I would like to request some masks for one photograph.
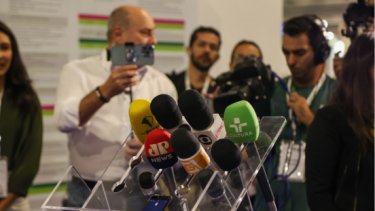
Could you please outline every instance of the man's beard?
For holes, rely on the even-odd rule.
[[[201,63],[196,59],[195,58],[193,54],[190,57],[190,59],[193,65],[201,72],[208,72],[211,67],[214,63],[215,62],[212,62],[207,65],[205,65]]]

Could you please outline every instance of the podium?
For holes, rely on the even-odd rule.
[[[76,210],[99,211],[103,210],[124,211],[143,210],[147,206],[161,206],[165,201],[151,200],[158,196],[167,196],[169,200],[164,210],[191,210],[198,211],[202,210],[207,211],[212,210],[216,211],[223,210],[237,210],[240,206],[252,211],[252,206],[248,192],[250,186],[275,143],[286,123],[285,117],[263,117],[260,121],[260,134],[258,140],[253,143],[242,145],[242,160],[239,167],[229,172],[223,172],[217,168],[213,161],[209,167],[209,171],[202,172],[202,174],[209,172],[205,175],[200,175],[190,176],[183,172],[181,166],[178,162],[172,167],[162,170],[156,170],[144,159],[138,164],[141,159],[133,159],[137,165],[124,166],[125,171],[129,172],[121,178],[116,178],[110,177],[119,170],[111,166],[117,166],[116,161],[119,156],[124,156],[123,152],[126,145],[127,139],[122,145],[105,171],[92,189],[89,188],[81,178],[79,172],[74,166],[70,166],[42,205],[42,209],[46,211],[62,210],[71,211]],[[65,183],[70,180],[72,173],[76,177],[81,180],[82,184],[81,196],[84,197],[84,203],[82,207],[64,206],[61,201],[61,195],[56,193],[60,191],[66,191],[66,187]],[[151,172],[156,181],[154,186],[150,190],[146,190],[139,185],[139,175],[144,172]],[[205,181],[202,185],[202,177]],[[139,156],[144,156],[143,153]]]

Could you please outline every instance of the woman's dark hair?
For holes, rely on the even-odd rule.
[[[350,46],[345,56],[343,63],[342,76],[339,81],[339,84],[332,99],[332,103],[341,107],[346,115],[348,123],[362,143],[361,144],[365,150],[367,145],[374,142],[373,129],[374,131],[374,40],[373,33],[371,36],[364,34],[356,38]]]
[[[23,112],[25,108],[27,108],[29,103],[31,103],[35,106],[36,102],[39,106],[39,101],[37,95],[35,91],[31,85],[31,80],[28,74],[25,66],[22,61],[17,42],[15,36],[7,25],[0,20],[0,32],[5,33],[9,38],[11,43],[12,56],[12,60],[9,69],[5,75],[4,88],[4,96],[9,95],[14,102],[16,106],[22,109]]]

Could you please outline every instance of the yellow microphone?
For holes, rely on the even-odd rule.
[[[129,116],[132,127],[133,130],[138,139],[143,143],[147,134],[151,131],[156,128],[160,128],[160,126],[156,119],[152,113],[150,107],[150,102],[144,99],[136,99],[130,104],[129,111]]]

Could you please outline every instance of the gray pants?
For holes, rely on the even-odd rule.
[[[137,179],[132,179],[126,183],[127,187],[124,191],[117,193],[112,192],[111,188],[114,183],[113,181],[109,182],[104,182],[102,186],[94,193],[88,202],[86,207],[89,208],[110,209],[117,210],[141,210],[145,207],[147,199],[142,193],[139,188]],[[74,176],[67,186],[67,198],[63,202],[63,206],[67,208],[70,207],[81,208],[88,199],[91,193],[91,189],[95,187],[95,182],[91,181],[88,181],[88,187],[79,179]],[[104,187],[106,198],[104,196],[102,187]],[[131,178],[137,178],[134,174]]]

